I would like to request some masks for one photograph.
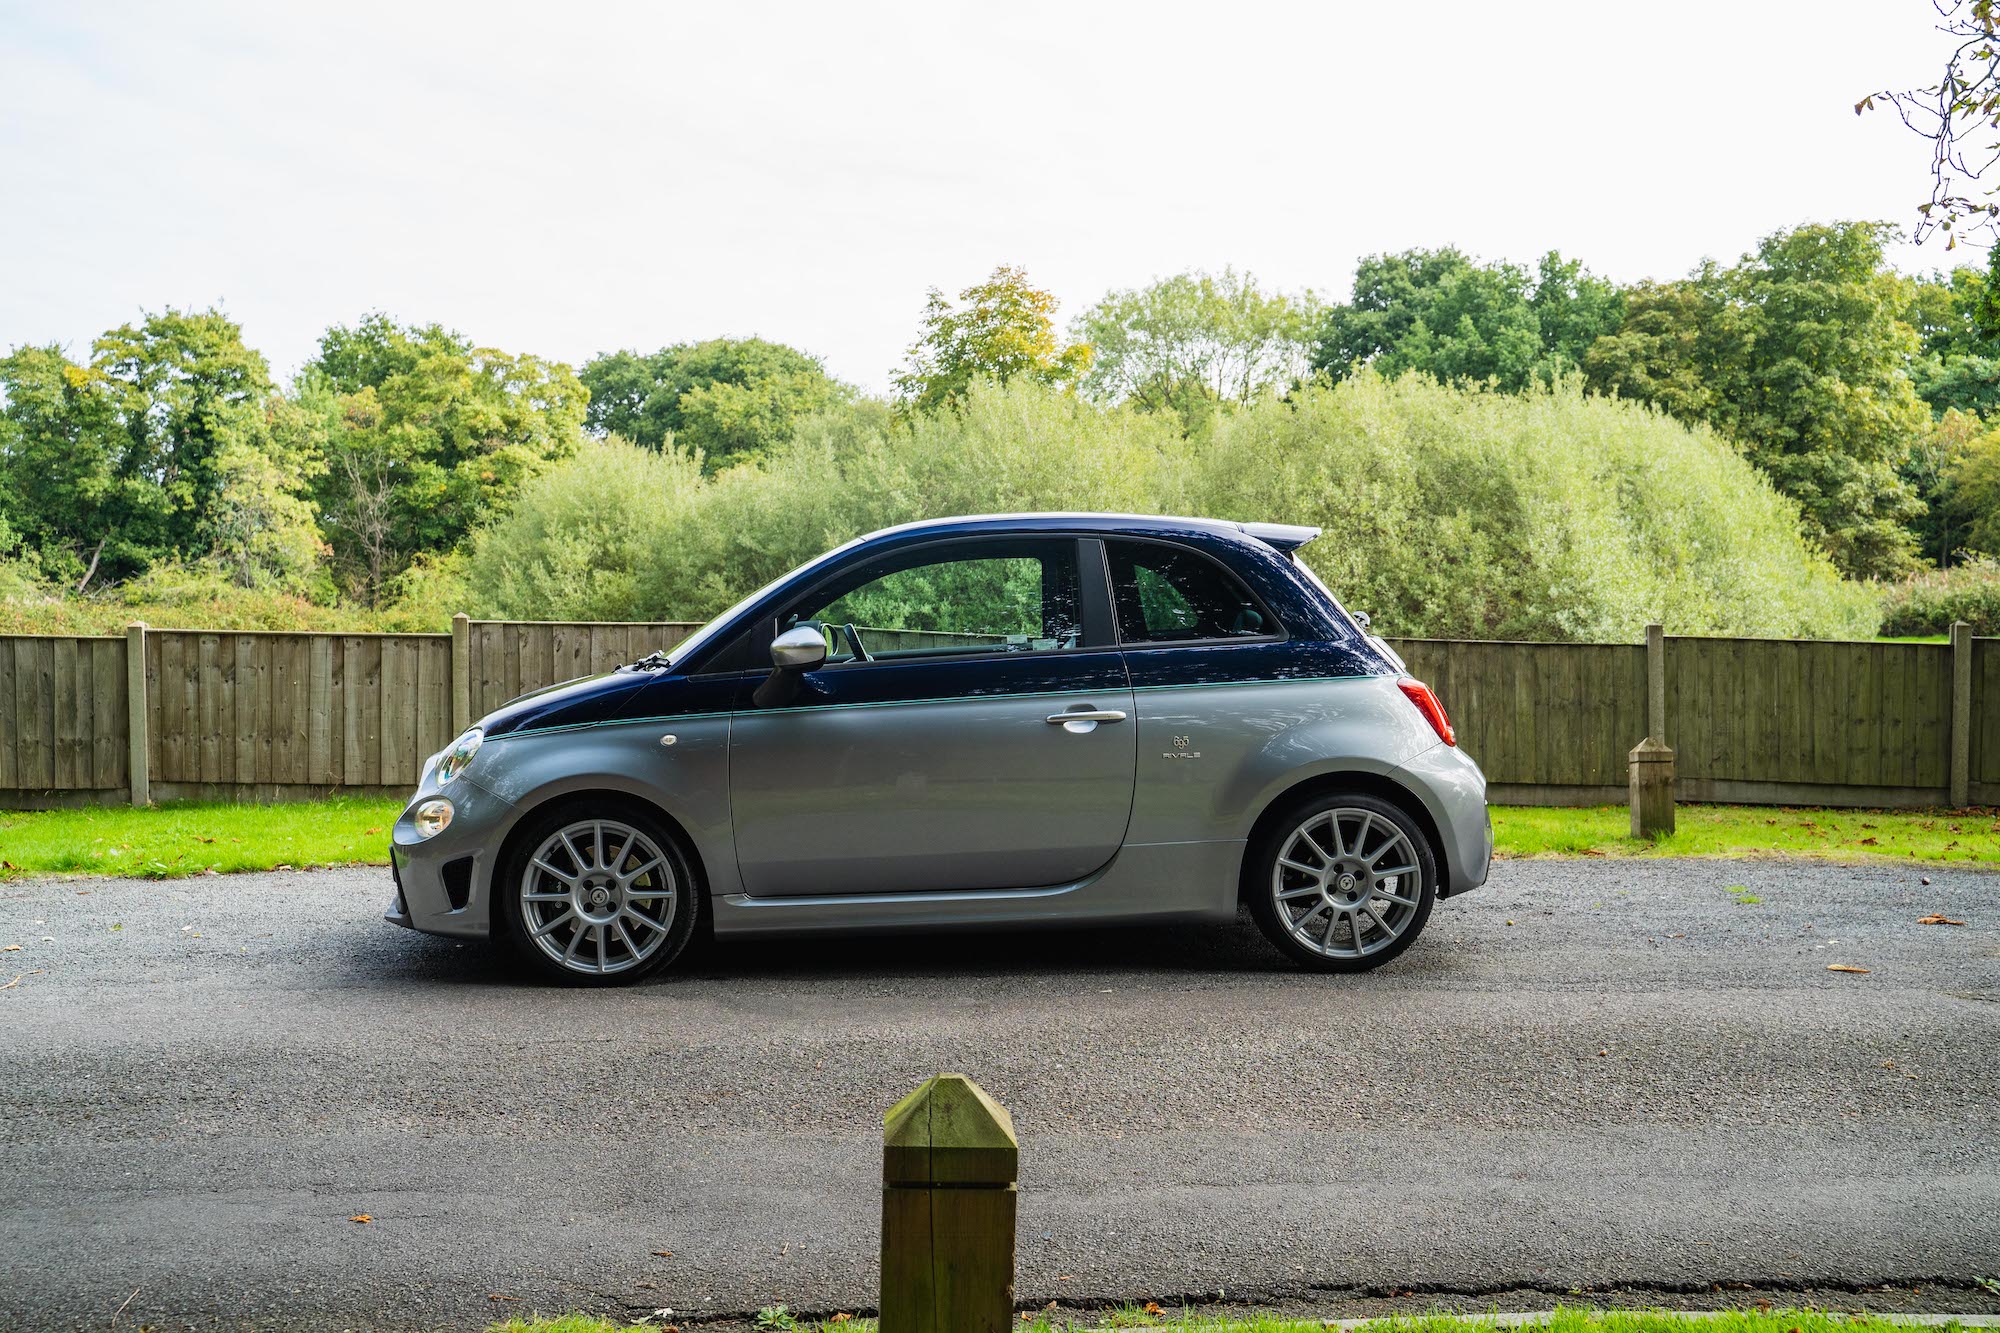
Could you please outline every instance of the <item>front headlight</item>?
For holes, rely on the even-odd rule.
[[[479,727],[475,727],[466,731],[444,752],[437,765],[437,780],[440,787],[448,785],[468,767],[483,742],[483,733]]]
[[[443,831],[450,823],[454,813],[453,805],[445,799],[431,799],[418,806],[412,821],[422,838],[428,839]]]

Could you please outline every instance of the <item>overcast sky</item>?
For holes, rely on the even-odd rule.
[[[1235,264],[1270,286],[1344,294],[1361,254],[1452,242],[1482,257],[1530,261],[1552,246],[1619,280],[1681,275],[1705,255],[1732,259],[1769,231],[1810,219],[1881,218],[1907,224],[1927,189],[1925,145],[1884,111],[1857,120],[1850,107],[1864,91],[1932,80],[1947,48],[1928,0],[1680,0],[1669,6],[1608,3],[1130,4],[496,4],[90,3],[0,0],[0,347],[57,340],[81,358],[98,332],[159,307],[223,305],[283,377],[298,367],[325,326],[380,309],[405,322],[440,321],[487,345],[581,362],[598,351],[728,335],[779,339],[820,355],[840,378],[879,390],[913,336],[927,287],[956,291],[1010,261],[1059,295],[1064,320],[1108,290],[1191,268]],[[1969,257],[1934,242],[1896,256],[1905,268],[1933,268]]]

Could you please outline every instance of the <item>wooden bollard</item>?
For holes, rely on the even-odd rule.
[[[1657,739],[1649,737],[1629,751],[1629,794],[1631,818],[1631,835],[1635,838],[1650,838],[1672,834],[1675,829],[1674,785],[1675,779],[1675,755],[1672,749]]]
[[[1009,1113],[969,1079],[957,1074],[940,1074],[926,1082],[885,1114],[880,1309],[880,1333],[1001,1333],[1013,1326],[1018,1148]]]

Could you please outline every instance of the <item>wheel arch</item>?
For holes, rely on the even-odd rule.
[[[491,861],[491,878],[488,885],[489,900],[499,889],[506,869],[541,817],[551,810],[573,805],[584,808],[620,805],[638,808],[659,821],[675,839],[699,881],[698,888],[705,898],[712,880],[697,839],[679,818],[650,797],[622,786],[584,786],[551,791],[520,804]],[[705,921],[709,915],[704,907],[702,917]]]
[[[1450,852],[1437,819],[1416,792],[1386,775],[1362,769],[1347,769],[1316,774],[1302,779],[1275,794],[1262,808],[1246,839],[1239,865],[1238,899],[1241,903],[1250,891],[1253,861],[1262,842],[1292,807],[1327,793],[1356,792],[1374,796],[1398,807],[1415,820],[1428,843],[1437,865],[1440,893],[1450,882]]]

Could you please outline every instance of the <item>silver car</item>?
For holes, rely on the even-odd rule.
[[[1483,884],[1492,849],[1482,772],[1458,747],[1440,702],[1295,556],[1317,528],[1123,515],[1035,514],[934,520],[880,531],[833,550],[750,596],[667,653],[515,700],[488,715],[432,760],[393,832],[394,923],[453,937],[503,936],[542,974],[583,984],[632,981],[670,965],[699,929],[717,936],[1148,921],[1230,921],[1244,904],[1273,944],[1303,966],[1332,971],[1367,970],[1397,956],[1418,937],[1437,900]]]

